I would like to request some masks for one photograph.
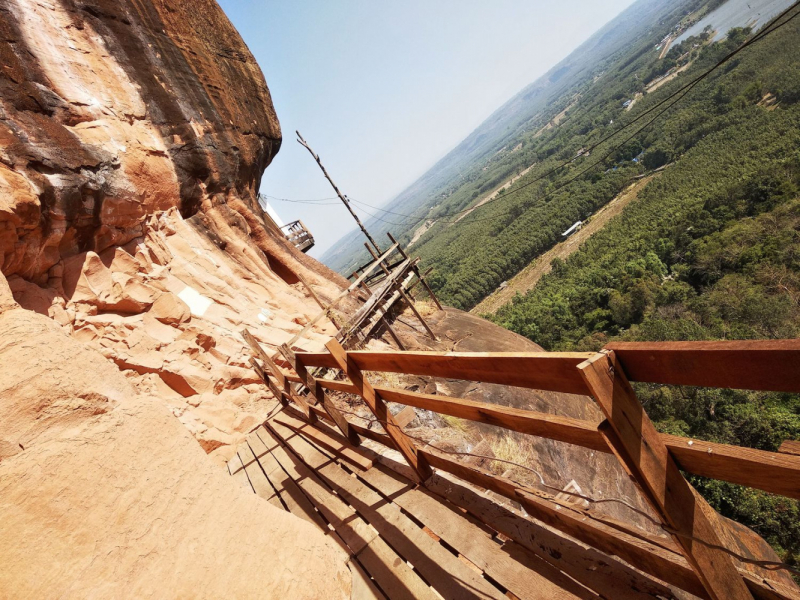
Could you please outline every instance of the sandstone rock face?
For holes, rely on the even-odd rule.
[[[346,555],[314,527],[236,487],[224,471],[214,465],[160,399],[141,396],[111,362],[67,335],[53,320],[12,305],[8,288],[0,291],[0,410],[5,417],[0,422],[0,540],[0,597],[9,598],[349,598],[350,582]]]
[[[256,196],[262,172],[280,147],[280,130],[263,76],[246,46],[213,0],[0,0],[0,412],[0,539],[0,597],[348,597],[351,582],[345,556],[321,534],[293,516],[239,490],[220,466],[266,414],[269,395],[251,368],[240,331],[247,326],[265,345],[284,343],[320,310],[300,278],[325,300],[339,293],[342,279],[300,253],[265,222]],[[304,344],[314,349],[335,330],[324,320],[305,337]]]

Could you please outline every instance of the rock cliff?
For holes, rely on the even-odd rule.
[[[339,277],[300,253],[266,223],[256,195],[262,173],[280,147],[281,133],[264,77],[242,40],[213,0],[0,0],[0,409],[5,416],[0,426],[0,537],[8,542],[1,549],[0,597],[321,597],[348,597],[351,582],[344,553],[301,521],[239,491],[205,453],[220,461],[263,416],[263,391],[249,366],[239,331],[248,326],[259,339],[274,344],[285,341],[319,310],[306,285],[324,300],[339,292]],[[329,337],[333,326],[324,322],[307,336],[307,344]]]

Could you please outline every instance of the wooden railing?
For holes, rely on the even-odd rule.
[[[281,227],[288,241],[295,245],[300,251],[305,252],[312,248],[315,243],[314,239],[310,232],[305,226],[301,220],[297,220]]]
[[[800,455],[757,450],[658,433],[637,398],[629,381],[800,393],[800,340],[725,342],[615,343],[598,353],[471,353],[346,351],[333,339],[324,353],[293,352],[285,346],[280,350],[291,370],[285,370],[265,354],[249,333],[247,339],[265,365],[254,364],[279,400],[296,404],[308,420],[324,419],[336,425],[353,444],[365,437],[399,450],[411,468],[409,475],[424,483],[435,467],[521,503],[530,515],[602,551],[616,555],[636,567],[668,583],[704,598],[800,598],[795,590],[755,576],[724,551],[719,529],[723,522],[686,481],[680,471],[739,484],[800,500]],[[675,544],[587,511],[554,502],[552,497],[415,443],[394,420],[385,403],[393,402],[614,454],[637,485]],[[599,423],[463,399],[371,385],[365,371],[400,373],[484,382],[591,396],[606,418]],[[348,422],[327,397],[325,389],[358,394],[385,428],[383,434]],[[315,367],[337,369],[347,377],[343,380],[317,379],[308,372]],[[297,384],[307,386],[311,393],[306,398]]]

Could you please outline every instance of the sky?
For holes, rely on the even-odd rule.
[[[297,129],[315,150],[340,190],[351,198],[380,207],[405,189],[516,93],[538,78],[629,5],[634,0],[380,0],[218,0],[260,65],[270,90],[284,136],[281,150],[264,174],[260,192],[274,198],[269,201],[285,223],[301,218],[316,239],[316,246],[308,253],[317,258],[356,225],[340,201],[288,202],[327,199],[335,195],[310,154],[294,140]],[[370,217],[363,209],[354,207],[363,221]]]

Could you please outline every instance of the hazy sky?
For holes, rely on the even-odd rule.
[[[334,193],[309,154],[294,139],[298,129],[318,154],[340,189],[351,198],[380,206],[398,194],[463,139],[499,106],[558,62],[634,0],[382,0],[218,0],[250,48],[265,75],[281,125],[284,139],[282,148],[264,175],[261,192],[275,197],[302,200],[328,198]],[[269,200],[285,223],[301,217],[318,242],[310,254],[318,256],[356,225],[340,202],[309,204]],[[356,208],[363,220],[368,214]]]

